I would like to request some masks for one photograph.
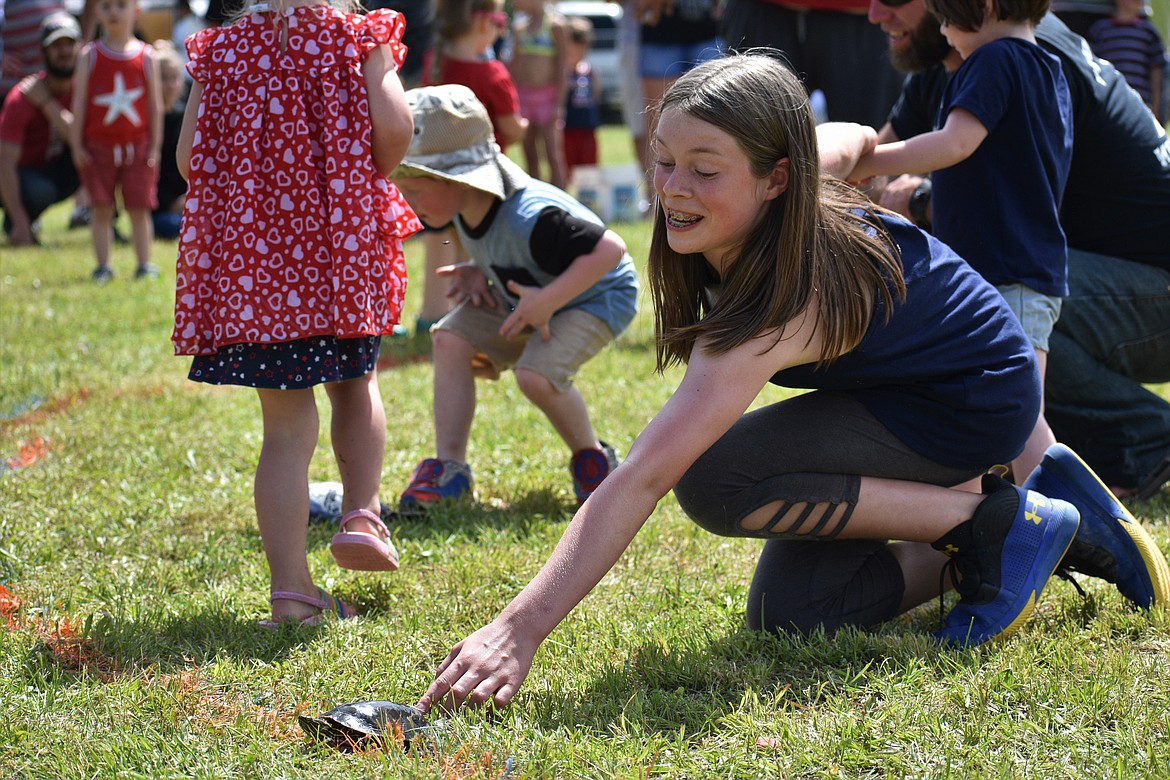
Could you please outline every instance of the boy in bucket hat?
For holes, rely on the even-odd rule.
[[[618,463],[613,448],[596,438],[582,395],[571,382],[577,370],[625,329],[636,313],[637,277],[623,241],[589,210],[560,189],[531,178],[499,151],[486,110],[466,86],[451,84],[410,90],[407,94],[414,120],[414,136],[406,156],[392,178],[421,220],[429,224],[454,223],[459,241],[474,260],[439,270],[451,282],[447,294],[458,305],[433,328],[435,457],[420,461],[400,502],[400,511],[416,514],[445,499],[471,498],[473,479],[466,455],[475,408],[475,378],[497,379],[502,370],[513,368],[521,391],[545,414],[572,453],[570,465],[577,500],[583,502]]]

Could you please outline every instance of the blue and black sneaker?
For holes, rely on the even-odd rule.
[[[404,514],[419,515],[443,500],[456,500],[472,497],[473,479],[471,470],[468,465],[456,461],[427,458],[420,462],[412,475],[410,483],[400,498],[399,511]]]
[[[1048,448],[1040,465],[1025,481],[1023,487],[1073,504],[1080,513],[1081,524],[1059,567],[1103,579],[1115,585],[1124,597],[1140,608],[1147,608],[1157,603],[1170,603],[1170,567],[1150,535],[1074,451],[1061,444],[1055,444]]]
[[[942,629],[935,633],[935,637],[952,646],[971,647],[1009,635],[1025,622],[1033,611],[1044,588],[1076,534],[1079,523],[1076,507],[1064,501],[1049,498],[1034,491],[1025,491],[1000,478],[988,475],[983,478],[983,491],[987,496],[972,517],[932,544],[934,548],[946,553],[952,558],[943,574],[949,569],[954,586],[961,598],[948,615]]]

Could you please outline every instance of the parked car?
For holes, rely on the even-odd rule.
[[[609,123],[621,123],[621,82],[618,46],[618,26],[622,17],[622,7],[617,3],[600,0],[563,0],[554,4],[557,11],[565,17],[584,17],[592,23],[594,32],[592,45],[587,59],[593,67],[602,86],[602,120]]]

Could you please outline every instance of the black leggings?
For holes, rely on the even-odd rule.
[[[674,488],[679,504],[692,520],[718,536],[767,538],[755,572],[747,602],[747,623],[754,630],[807,632],[820,627],[831,633],[843,626],[869,627],[897,615],[905,587],[901,569],[885,540],[836,540],[858,500],[862,475],[954,486],[981,473],[943,466],[909,449],[848,394],[817,390],[746,414],[696,461]],[[780,508],[773,516],[744,525],[752,511],[779,500]]]

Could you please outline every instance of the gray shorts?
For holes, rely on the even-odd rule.
[[[1062,302],[1061,298],[1043,294],[1023,284],[1001,285],[997,288],[1019,320],[1026,335],[1035,349],[1045,352],[1049,351],[1049,338],[1060,313]]]
[[[497,307],[475,306],[467,302],[462,303],[440,320],[433,329],[453,332],[472,344],[478,352],[472,360],[476,376],[496,380],[505,369],[522,367],[543,376],[562,393],[569,388],[578,369],[615,338],[608,325],[597,316],[576,308],[562,309],[551,318],[549,325],[551,337],[547,343],[538,332],[530,330],[508,342],[498,331],[512,309],[495,291]]]

